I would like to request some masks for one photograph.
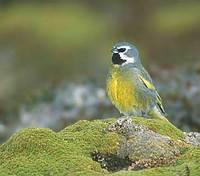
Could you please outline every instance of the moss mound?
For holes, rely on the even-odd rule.
[[[177,158],[174,163],[159,165],[159,167],[132,169],[131,165],[144,162],[144,154],[141,162],[140,158],[136,161],[131,158],[130,159],[128,154],[122,156],[121,152],[124,145],[125,135],[116,131],[108,130],[108,126],[114,124],[116,120],[114,119],[87,121],[80,121],[73,125],[68,127],[57,133],[47,129],[40,129],[36,128],[32,129],[25,129],[18,132],[11,137],[7,142],[0,146],[0,172],[2,176],[13,175],[20,176],[35,175],[39,176],[48,175],[55,175],[59,176],[66,175],[136,175],[140,176],[145,175],[198,175],[200,172],[200,147],[194,147],[184,142],[184,133],[183,133],[172,125],[169,122],[151,119],[144,119],[139,117],[137,118],[133,118],[133,123],[142,125],[145,129],[149,129],[159,135],[170,138],[180,150],[180,154]],[[131,136],[131,141],[134,141],[132,137],[135,137]],[[131,135],[135,135],[132,131]]]

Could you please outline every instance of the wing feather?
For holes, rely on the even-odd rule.
[[[165,111],[162,105],[162,101],[161,98],[158,93],[155,87],[152,82],[150,82],[140,75],[139,74],[139,78],[140,80],[147,89],[149,89],[155,93],[156,95],[157,104],[162,113],[166,114],[165,113]]]

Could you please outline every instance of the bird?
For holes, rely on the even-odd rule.
[[[166,119],[166,113],[163,107],[161,97],[160,97],[156,88],[154,85],[151,77],[147,71],[143,66],[141,62],[138,50],[135,46],[127,42],[119,42],[113,46],[112,51],[111,49],[112,55],[112,60],[109,71],[106,86],[106,92],[112,103],[119,111],[119,112],[125,116],[137,116],[155,118]]]

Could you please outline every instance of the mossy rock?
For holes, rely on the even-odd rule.
[[[135,176],[158,175],[199,175],[200,171],[200,147],[185,143],[185,134],[170,123],[164,120],[154,119],[146,119],[138,117],[130,121],[124,120],[120,121],[115,119],[98,120],[90,121],[80,121],[72,125],[57,133],[49,129],[37,129],[39,128],[24,129],[11,136],[7,142],[0,146],[0,175],[5,176],[13,175],[20,176],[31,176],[35,175],[40,176],[46,175],[50,176],[79,175],[131,175]],[[152,150],[143,150],[151,144]],[[142,143],[142,139],[149,142],[148,144]],[[157,144],[155,139],[158,139]],[[137,152],[135,149],[137,146]],[[149,151],[151,155],[147,152]]]

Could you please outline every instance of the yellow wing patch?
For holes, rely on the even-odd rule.
[[[152,90],[156,90],[153,84],[151,83],[145,79],[140,75],[139,76],[140,79],[147,88]]]
[[[156,89],[153,84],[148,81],[145,79],[140,75],[139,76],[140,79],[147,88],[154,91],[156,94],[157,100],[158,102],[157,103],[162,112],[165,113],[164,109],[162,105],[162,101],[161,98],[158,93]]]

